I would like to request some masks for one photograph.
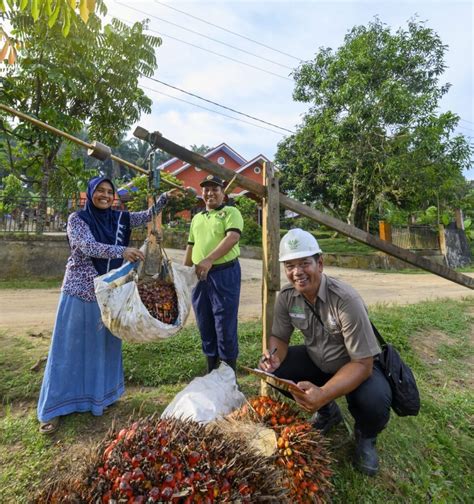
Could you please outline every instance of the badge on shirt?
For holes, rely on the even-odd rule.
[[[289,311],[289,313],[290,317],[300,319],[306,319],[306,316],[303,308],[299,306],[292,306]]]

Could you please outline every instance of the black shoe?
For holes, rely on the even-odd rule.
[[[333,401],[332,401],[326,405],[316,412],[313,416],[311,420],[314,429],[320,431],[322,435],[325,435],[331,428],[340,423],[343,419],[342,414],[340,410],[338,405]]]
[[[207,373],[209,373],[213,370],[217,368],[219,364],[219,357],[217,356],[207,356]]]
[[[368,437],[363,437],[360,431],[356,430],[355,433],[356,441],[356,445],[354,465],[359,471],[367,475],[372,476],[377,475],[379,468],[379,461],[376,446],[376,437],[366,438]]]
[[[235,359],[223,359],[223,363],[224,362],[231,367],[234,371],[235,373],[236,369],[236,364],[237,360]]]

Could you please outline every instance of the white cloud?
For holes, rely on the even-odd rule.
[[[336,48],[343,44],[344,36],[353,26],[370,22],[376,15],[395,30],[416,14],[435,30],[449,47],[446,57],[447,69],[442,81],[452,82],[452,87],[441,103],[442,110],[450,109],[464,120],[459,132],[474,138],[473,83],[473,6],[468,1],[352,1],[346,0],[318,1],[223,1],[217,2],[172,0],[168,5],[292,55],[305,59],[311,59],[321,46]],[[164,36],[163,45],[157,50],[158,68],[156,78],[206,98],[292,130],[300,120],[300,115],[308,106],[292,101],[293,83],[228,60]],[[248,159],[261,152],[272,159],[282,136],[204,111],[187,104],[147,91],[155,102],[152,117],[142,117],[141,125],[153,124],[155,129],[162,130],[166,137],[183,145],[198,144],[216,145],[224,140]],[[243,39],[161,5],[152,0],[132,2],[124,0],[131,6],[167,20],[292,67],[299,63],[294,59]],[[282,75],[287,75],[290,71],[182,30],[151,17],[150,28],[194,44]],[[145,86],[226,114],[231,113],[145,79]],[[117,17],[131,21],[147,17],[109,0],[109,12]],[[474,170],[466,175],[474,179]]]

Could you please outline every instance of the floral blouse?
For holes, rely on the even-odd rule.
[[[82,300],[92,302],[96,301],[94,289],[94,279],[98,274],[92,262],[91,257],[106,258],[121,258],[127,246],[105,244],[97,242],[89,227],[77,214],[73,212],[68,219],[67,231],[71,252],[66,265],[66,270],[61,290],[65,294],[78,297]],[[130,227],[138,227],[147,223],[152,219],[152,208],[141,212],[130,212]],[[164,193],[159,198],[155,206],[155,213],[159,214],[168,202],[168,196]]]

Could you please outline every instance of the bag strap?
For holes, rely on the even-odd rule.
[[[386,342],[379,332],[378,330],[372,322],[370,322],[375,335],[382,347],[386,346],[387,343]]]
[[[370,322],[372,328],[377,339],[381,345],[382,347],[386,346],[386,342],[378,330],[375,326],[371,320]],[[319,322],[324,329],[324,323],[323,323],[319,314],[316,310],[314,306],[305,299],[304,300],[305,303],[312,312]]]
[[[304,300],[304,301],[307,306],[312,312],[319,322],[324,329],[324,323],[323,323],[319,314],[311,303],[305,299]]]

